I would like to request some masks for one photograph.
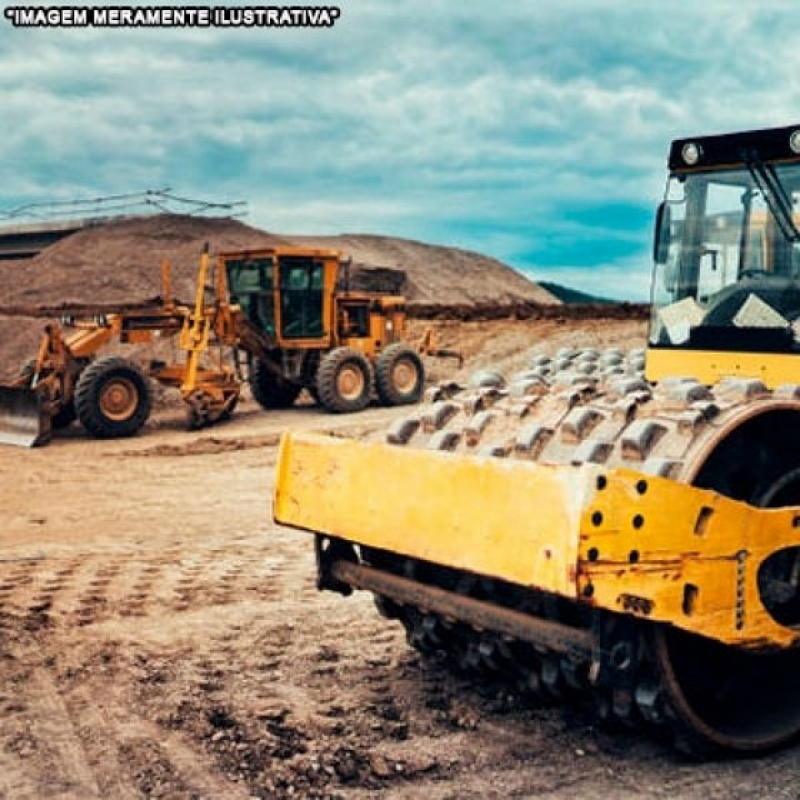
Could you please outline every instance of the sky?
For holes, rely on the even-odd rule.
[[[535,280],[548,280],[616,299],[647,299],[654,211],[664,192],[668,147],[672,138],[800,123],[800,20],[794,0],[516,0],[512,3],[483,0],[343,0],[335,24],[325,27],[80,28],[15,27],[5,14],[0,20],[0,212],[27,205],[171,187],[177,195],[220,202],[246,201],[246,223],[282,234],[376,233],[474,250],[504,261]],[[248,3],[205,3],[233,10]]]

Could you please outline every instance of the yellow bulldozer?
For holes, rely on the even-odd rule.
[[[405,297],[386,293],[350,291],[346,259],[338,251],[296,247],[282,247],[220,254],[216,259],[211,301],[207,297],[211,263],[207,252],[200,261],[194,305],[180,305],[173,300],[169,264],[162,265],[162,306],[67,318],[64,325],[47,325],[37,356],[22,368],[17,379],[0,388],[0,443],[31,447],[49,440],[53,430],[68,426],[77,418],[92,437],[115,438],[136,435],[147,419],[152,406],[150,380],[179,389],[188,406],[189,426],[197,428],[228,417],[237,405],[244,377],[240,355],[246,355],[251,392],[261,406],[268,409],[290,406],[304,387],[331,413],[362,411],[376,393],[381,404],[392,405],[418,403],[424,389],[425,371],[419,352],[403,341],[406,318]],[[101,350],[111,343],[139,345],[177,338],[179,355],[169,363],[153,361],[147,368],[119,355],[103,355]],[[428,343],[422,350],[435,355],[435,348]]]
[[[401,621],[414,648],[444,652],[461,667],[504,676],[526,690],[554,699],[578,691],[590,695],[601,717],[669,735],[679,749],[698,755],[759,753],[792,741],[800,732],[800,237],[795,209],[800,195],[800,126],[679,139],[671,144],[666,196],[658,208],[653,250],[652,319],[646,353],[580,350],[539,358],[528,373],[507,384],[494,380],[442,395],[392,425],[382,442],[360,442],[299,433],[284,434],[277,470],[274,511],[277,522],[309,531],[315,536],[319,587],[347,594],[357,588],[372,592],[383,615]]]

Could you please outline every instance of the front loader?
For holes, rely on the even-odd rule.
[[[800,238],[796,208],[800,190],[800,126],[676,140],[670,147],[668,189],[656,217],[651,323],[647,352],[577,349],[535,358],[529,371],[506,383],[491,379],[465,390],[442,390],[432,403],[394,423],[381,442],[364,442],[287,432],[281,444],[274,501],[275,520],[314,534],[320,588],[348,594],[355,588],[371,591],[383,615],[401,621],[413,646],[424,652],[444,651],[459,667],[506,678],[524,690],[551,699],[584,692],[602,717],[669,735],[679,749],[700,755],[760,753],[796,739],[800,730]]]

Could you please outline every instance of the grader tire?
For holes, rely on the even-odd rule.
[[[141,429],[150,414],[152,402],[151,395],[146,376],[139,367],[123,358],[112,356],[98,359],[85,368],[78,379],[75,394],[75,407],[78,419],[91,436],[102,439],[121,438],[133,436]]]
[[[293,405],[301,391],[301,387],[284,381],[259,360],[255,359],[252,365],[249,379],[252,395],[262,408],[269,410],[288,408]]]
[[[369,404],[371,396],[371,369],[368,361],[360,352],[348,347],[339,347],[326,354],[323,358],[318,371],[316,384],[319,401],[326,410],[332,413],[351,413],[361,411]]]
[[[475,385],[454,394],[444,393],[406,419],[398,419],[382,437],[391,444],[468,454],[559,464],[599,463],[611,468],[624,467],[708,489],[757,506],[800,506],[800,386],[785,386],[770,392],[758,380],[730,379],[709,388],[691,379],[671,379],[653,387],[641,378],[642,355],[575,351],[539,361],[505,385]],[[378,607],[403,622],[410,644],[423,652],[443,651],[461,668],[506,675],[520,687],[551,699],[579,688],[592,696],[600,717],[669,734],[678,749],[703,757],[720,754],[753,755],[782,745],[800,736],[800,649],[751,653],[665,625],[597,609],[560,597],[365,547],[361,556],[374,567],[566,624],[624,633],[619,642],[639,653],[635,678],[598,685],[589,679],[589,665],[447,619],[378,597]],[[765,560],[758,576],[762,602],[779,623],[800,628],[800,548],[790,547]],[[519,498],[521,514],[525,513],[525,498]]]
[[[425,380],[424,366],[418,354],[408,346],[400,343],[395,343],[387,347],[377,359],[375,367],[375,377],[377,394],[383,405],[394,406],[418,403],[422,396]]]

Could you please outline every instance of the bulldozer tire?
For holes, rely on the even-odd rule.
[[[759,507],[800,506],[800,385],[787,385],[771,391],[756,379],[728,379],[708,388],[692,378],[673,378],[652,386],[641,377],[642,353],[597,352],[586,348],[535,361],[530,369],[499,385],[474,384],[462,390],[445,389],[406,419],[396,420],[382,438],[390,444],[440,450],[447,453],[515,459],[560,465],[592,462],[614,468],[622,467],[712,490]],[[771,750],[800,737],[800,648],[752,653],[668,625],[592,607],[563,597],[365,547],[361,557],[376,568],[579,628],[611,631],[604,646],[637,655],[634,669],[616,684],[613,678],[597,684],[590,679],[590,665],[425,611],[376,597],[379,609],[403,623],[410,644],[421,652],[442,651],[460,668],[510,679],[520,688],[550,700],[578,690],[590,694],[601,718],[669,736],[678,749],[696,756],[752,755]],[[781,548],[776,542],[776,552],[760,566],[758,580],[762,602],[777,622],[800,629],[800,547]]]
[[[151,395],[146,376],[139,367],[124,358],[112,356],[96,360],[83,370],[77,382],[75,394],[75,406],[78,418],[89,434],[96,438],[121,438],[135,435],[141,428],[150,414],[152,402]]]
[[[249,379],[252,395],[262,408],[266,410],[271,410],[292,407],[302,388],[284,381],[272,371],[259,359],[254,359],[251,368]]]
[[[375,367],[375,378],[377,394],[382,404],[389,406],[394,406],[418,403],[422,396],[425,380],[424,366],[419,356],[413,349],[401,343],[396,343],[388,346],[377,359]]]
[[[322,359],[317,375],[316,385],[319,401],[326,410],[333,413],[352,413],[365,409],[369,403],[371,396],[371,369],[368,361],[360,352],[348,347],[339,347],[326,354]]]

